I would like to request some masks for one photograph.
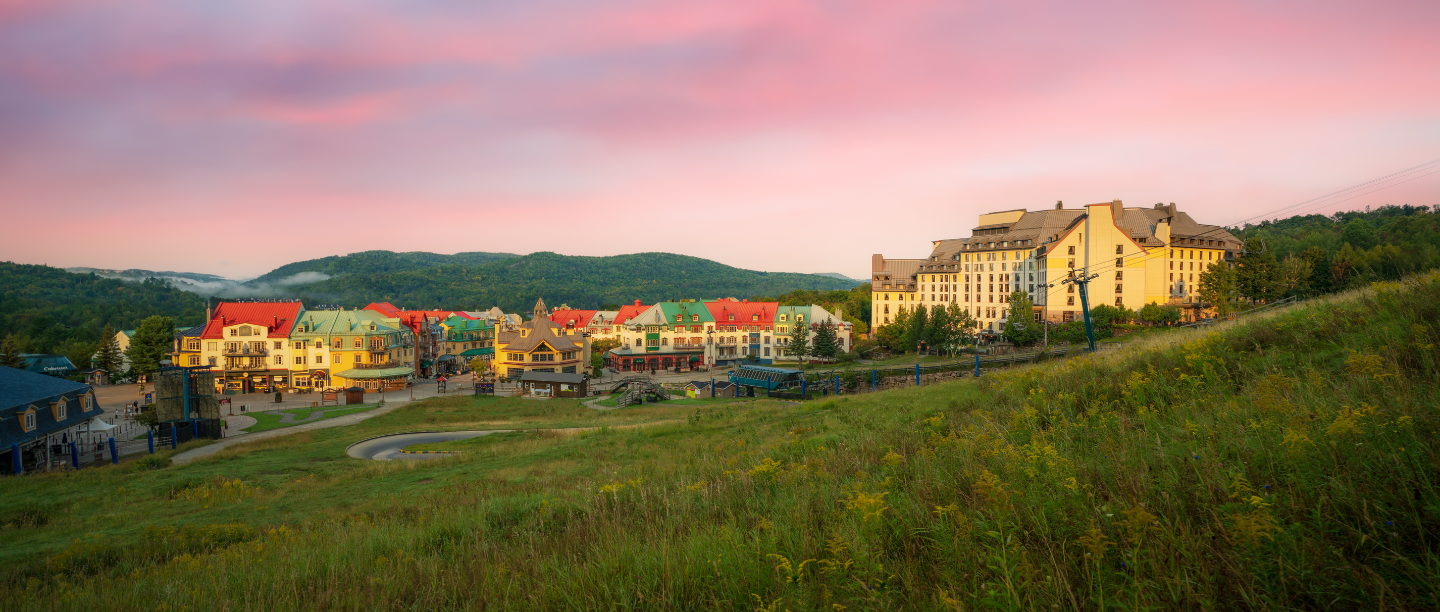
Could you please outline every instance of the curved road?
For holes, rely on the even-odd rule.
[[[478,431],[426,432],[397,434],[378,437],[355,443],[346,449],[347,455],[354,458],[380,460],[403,459],[414,460],[447,457],[449,453],[401,453],[402,448],[415,445],[467,439],[514,430],[488,430]]]

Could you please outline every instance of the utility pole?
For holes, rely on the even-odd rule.
[[[1079,276],[1068,278],[1062,281],[1062,284],[1068,284],[1072,283],[1078,286],[1080,296],[1085,327],[1089,350],[1092,354],[1096,351],[1092,323],[1088,303],[1088,283],[1093,279],[1098,278],[1099,274],[1087,274],[1089,269],[1083,269]]]

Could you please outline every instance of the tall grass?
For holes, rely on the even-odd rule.
[[[516,435],[467,441],[468,454],[427,463],[385,463],[338,459],[312,471],[274,475],[281,466],[329,461],[345,440],[322,430],[305,446],[282,443],[153,473],[172,487],[163,516],[126,516],[128,529],[99,530],[31,563],[12,565],[0,596],[3,609],[828,609],[1440,609],[1440,516],[1437,390],[1440,386],[1440,274],[1429,274],[1215,330],[1150,340],[1150,346],[1038,366],[982,379],[794,405],[764,402],[695,408],[686,422],[632,429],[605,428],[572,435]],[[457,403],[452,423],[478,420]],[[13,529],[56,529],[33,521]]]

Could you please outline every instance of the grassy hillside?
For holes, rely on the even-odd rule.
[[[564,303],[576,308],[597,308],[605,304],[618,304],[640,299],[648,303],[663,299],[737,297],[778,294],[797,289],[849,289],[851,283],[821,275],[758,272],[734,268],[711,260],[665,253],[645,253],[603,257],[568,256],[544,252],[475,264],[448,263],[404,271],[355,273],[291,288],[296,294],[343,305],[363,305],[371,301],[388,301],[403,307],[478,309],[497,305],[508,311],[527,311],[541,295],[552,305]]]
[[[79,367],[88,367],[89,357],[98,348],[102,329],[107,323],[115,329],[133,329],[146,317],[158,314],[174,318],[179,325],[197,325],[204,319],[204,298],[172,287],[161,281],[132,282],[103,278],[94,274],[74,274],[58,268],[0,262],[0,337],[14,335],[22,352],[58,353],[67,355]]]
[[[771,402],[590,412],[570,402],[454,397],[409,406],[357,426],[277,439],[180,468],[137,465],[0,480],[0,517],[8,544],[0,553],[0,608],[9,609],[424,609],[681,609],[779,610],[934,609],[1433,609],[1440,605],[1440,462],[1435,433],[1440,427],[1440,273],[1407,282],[1380,285],[1218,329],[1174,331],[1119,351],[972,380],[801,404]],[[509,434],[465,442],[463,455],[430,463],[369,462],[344,457],[345,445],[382,432],[424,429],[644,424],[649,427]]]

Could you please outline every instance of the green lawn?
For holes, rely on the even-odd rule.
[[[247,415],[255,418],[257,422],[244,430],[250,433],[255,433],[269,430],[322,421],[337,417],[373,409],[381,404],[367,404],[350,407],[337,407],[299,408],[260,412],[251,412]],[[323,411],[324,415],[313,421],[297,422],[308,418],[312,412]],[[287,413],[294,415],[294,422],[288,423],[281,423],[282,416]]]
[[[0,480],[0,609],[270,609],[679,609],[767,610],[992,609],[1435,609],[1440,603],[1440,397],[1440,274],[1204,330],[1177,331],[1116,351],[1011,369],[988,377],[801,403],[762,401],[701,406],[667,403],[596,412],[575,401],[463,396],[429,399],[348,427],[312,431],[227,449],[212,458],[177,467],[153,461]],[[446,444],[465,453],[432,461],[373,462],[345,457],[346,445],[377,435],[418,429],[536,429]]]
[[[672,395],[671,398],[662,402],[663,405],[699,405],[721,403],[732,403],[736,401],[735,398],[715,397],[717,398],[704,397],[690,398]],[[612,408],[618,405],[619,394],[615,394],[595,402],[595,405]],[[647,399],[647,405],[652,404]]]

